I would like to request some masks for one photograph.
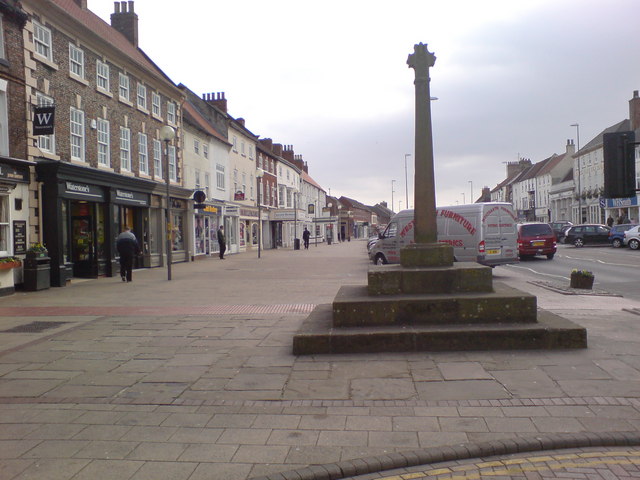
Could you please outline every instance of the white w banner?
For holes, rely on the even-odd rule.
[[[36,106],[34,112],[33,135],[50,135],[54,134],[55,106],[50,105],[48,106]]]

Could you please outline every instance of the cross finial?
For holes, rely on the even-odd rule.
[[[414,45],[414,53],[409,55],[407,63],[410,68],[414,68],[415,72],[416,78],[428,78],[428,69],[433,66],[434,66],[436,58],[434,54],[428,51],[426,44],[421,43]]]

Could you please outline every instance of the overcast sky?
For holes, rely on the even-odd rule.
[[[139,46],[177,83],[183,83],[196,93],[225,92],[231,116],[246,118],[246,126],[255,134],[290,146],[308,162],[310,175],[334,196],[344,195],[371,205],[392,199],[392,179],[394,183],[394,211],[405,207],[405,154],[410,153],[408,165],[409,204],[413,205],[414,97],[414,71],[405,64],[416,43],[423,42],[438,57],[431,73],[432,112],[437,205],[469,202],[472,188],[476,198],[484,185],[492,188],[505,178],[505,163],[524,157],[536,162],[565,151],[567,139],[577,140],[574,123],[580,123],[580,145],[584,145],[602,130],[628,117],[628,101],[640,86],[639,0],[429,0],[325,0],[318,2],[299,0],[135,0],[135,10],[139,17]],[[114,7],[113,0],[89,0],[89,8],[108,22]]]

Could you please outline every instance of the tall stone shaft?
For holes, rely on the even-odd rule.
[[[414,234],[414,240],[416,244],[437,243],[436,209],[433,144],[432,136],[431,105],[429,69],[435,64],[436,56],[427,50],[427,45],[420,43],[414,46],[414,53],[409,55],[407,63],[415,72],[415,151],[414,210],[415,219]]]

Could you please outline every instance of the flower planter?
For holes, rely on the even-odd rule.
[[[570,288],[587,289],[592,289],[594,281],[594,276],[587,276],[580,274],[576,273],[572,273],[570,279]]]
[[[18,261],[14,261],[12,262],[0,262],[0,270],[7,270],[20,267],[22,262]]]

